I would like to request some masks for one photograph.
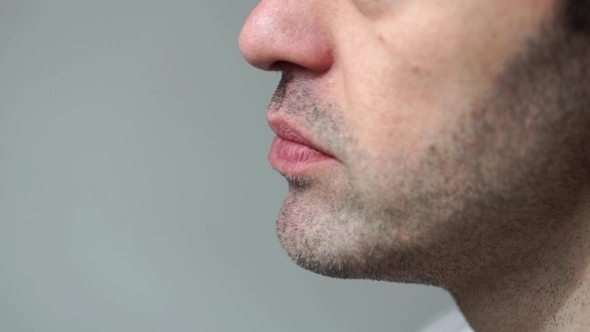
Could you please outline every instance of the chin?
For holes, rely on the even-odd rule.
[[[441,286],[440,280],[432,270],[426,269],[430,265],[424,260],[429,259],[420,249],[405,241],[385,241],[381,238],[372,237],[370,227],[363,227],[362,231],[351,222],[348,223],[336,220],[327,221],[322,218],[312,218],[309,214],[304,218],[288,218],[284,208],[277,222],[277,230],[279,241],[289,257],[299,266],[314,273],[331,278],[344,279],[363,279],[403,283]]]
[[[417,284],[444,287],[440,279],[429,271],[422,270],[415,264],[408,264],[413,260],[412,255],[405,256],[398,254],[392,253],[391,257],[374,258],[368,257],[364,259],[352,254],[344,252],[334,255],[334,253],[321,251],[313,253],[304,251],[291,245],[288,241],[281,239],[281,244],[290,258],[299,266],[311,272],[327,277],[339,279],[356,279],[380,281],[411,284]]]

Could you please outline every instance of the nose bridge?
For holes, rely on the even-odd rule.
[[[287,62],[316,71],[321,71],[329,68],[331,61],[330,37],[326,25],[322,22],[326,20],[324,7],[320,2],[326,0],[262,0],[246,20],[239,37],[239,45],[242,53],[247,61],[254,66],[264,70],[276,70],[279,63]]]

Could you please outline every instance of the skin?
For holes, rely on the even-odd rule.
[[[566,0],[262,0],[246,21],[238,41],[246,61],[263,70],[282,71],[283,77],[268,109],[268,117],[282,117],[297,126],[315,144],[338,160],[297,177],[285,173],[290,188],[277,222],[278,237],[289,256],[302,267],[330,277],[357,278],[432,285],[448,289],[475,331],[590,331],[590,209],[590,35],[577,25],[580,19],[571,17]]]

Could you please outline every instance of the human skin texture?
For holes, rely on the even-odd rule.
[[[317,147],[336,159],[299,175],[284,174],[290,190],[277,219],[278,237],[287,254],[301,267],[329,277],[369,279],[432,285],[448,290],[475,331],[590,331],[590,111],[590,36],[566,0],[262,0],[250,15],[240,35],[239,44],[246,61],[262,70],[279,71],[284,75],[266,113],[270,121],[279,118],[292,124]]]

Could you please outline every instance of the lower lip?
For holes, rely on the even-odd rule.
[[[277,136],[273,140],[268,160],[270,165],[282,173],[295,176],[302,174],[320,166],[323,162],[335,161],[335,159],[321,152],[302,144],[284,139]]]

